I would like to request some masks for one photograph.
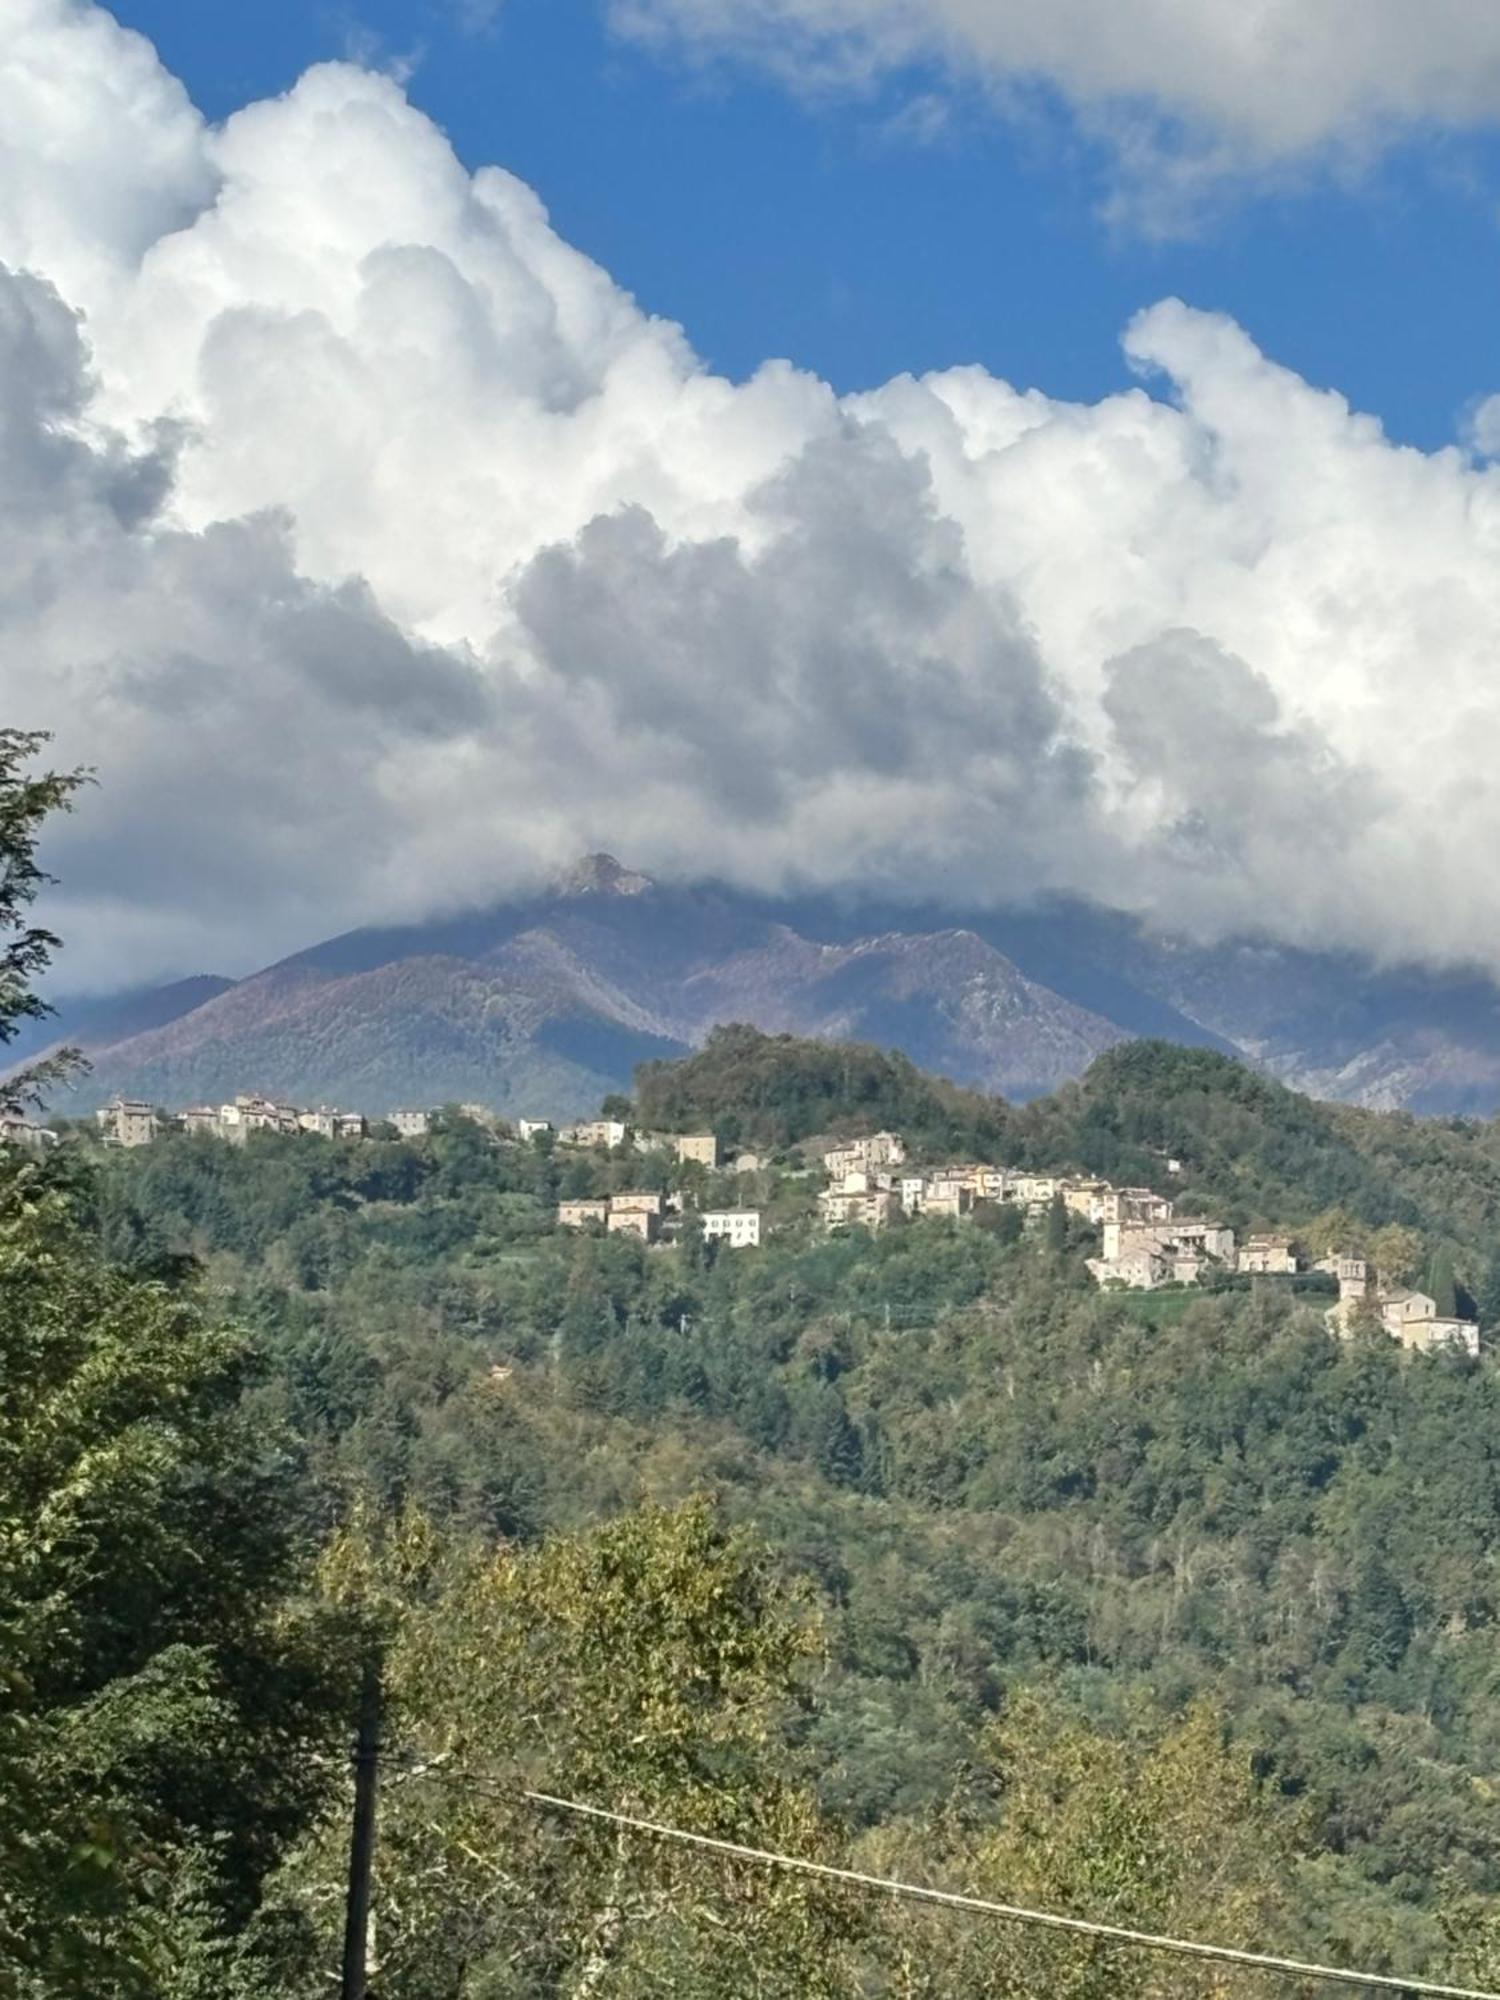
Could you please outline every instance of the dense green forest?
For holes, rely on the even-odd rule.
[[[385,1783],[372,1941],[378,1993],[438,2000],[554,1995],[1109,1996],[1303,1992],[1298,1982],[1161,1960],[714,1861],[538,1811],[528,1786],[758,1844],[1094,1917],[1365,1967],[1500,1984],[1500,1377],[1490,1357],[1406,1357],[1382,1338],[1332,1339],[1318,1297],[1279,1281],[1118,1297],[1092,1287],[1084,1225],[1023,1227],[1017,1210],[823,1237],[813,1223],[819,1138],[893,1125],[925,1159],[984,1158],[1156,1183],[1174,1156],[1182,1205],[1319,1240],[1385,1236],[1500,1319],[1500,1129],[1326,1108],[1210,1054],[1141,1043],[1110,1053],[1081,1084],[1020,1110],[924,1078],[899,1057],[725,1029],[688,1061],[643,1070],[633,1114],[645,1127],[705,1129],[764,1155],[753,1175],[511,1139],[450,1112],[423,1141],[165,1137],[124,1154],[79,1129],[54,1155],[0,1159],[0,1994],[254,1999],[327,1993],[339,1958],[351,1723],[362,1673],[378,1662],[385,1692]],[[761,1207],[768,1237],[757,1251],[557,1232],[556,1200],[644,1185]],[[70,782],[25,777],[34,742],[4,740],[0,824],[10,848],[5,1032],[53,942],[25,925],[36,830]]]

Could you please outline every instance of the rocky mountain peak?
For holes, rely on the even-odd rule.
[[[613,856],[603,851],[581,857],[559,879],[556,886],[558,894],[566,896],[601,895],[628,897],[640,895],[654,886],[651,877],[627,869]]]

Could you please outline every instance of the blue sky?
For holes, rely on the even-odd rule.
[[[1063,114],[1008,125],[976,91],[956,102],[936,143],[901,135],[902,109],[938,86],[934,77],[898,72],[865,97],[799,98],[746,68],[719,64],[709,73],[624,43],[607,32],[596,0],[508,0],[483,32],[465,31],[455,0],[362,0],[357,9],[273,0],[244,9],[206,9],[195,0],[122,0],[119,19],[146,32],[210,117],[286,87],[309,62],[354,51],[376,61],[412,60],[409,94],[445,128],[470,167],[497,161],[537,188],[562,234],[595,257],[649,309],[679,319],[712,365],[740,377],[769,355],[784,355],[846,389],[873,385],[896,373],[974,360],[1020,385],[1089,400],[1128,380],[1118,335],[1135,310],[1169,294],[1234,316],[1274,358],[1380,416],[1391,436],[1430,448],[1452,439],[1469,403],[1500,385],[1493,334],[1500,291],[1500,148],[1475,136],[1408,143],[1351,186],[1315,173],[1294,193],[1233,195],[1185,240],[1159,243],[1103,220],[1104,160]]]

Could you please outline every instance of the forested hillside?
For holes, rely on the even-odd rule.
[[[1495,1133],[1315,1106],[1215,1055],[1144,1044],[1108,1054],[1081,1085],[1019,1111],[922,1078],[904,1059],[725,1030],[696,1058],[641,1073],[638,1119],[760,1145],[767,1161],[754,1175],[709,1177],[697,1165],[507,1141],[454,1114],[419,1143],[175,1139],[94,1166],[91,1201],[100,1255],[148,1274],[191,1267],[253,1332],[266,1365],[261,1404],[304,1442],[300,1503],[314,1539],[362,1492],[380,1516],[413,1508],[438,1540],[532,1548],[709,1493],[722,1520],[764,1542],[766,1572],[816,1619],[818,1660],[791,1731],[824,1840],[973,1880],[986,1842],[1007,1840],[1005,1732],[1029,1717],[1025,1757],[1064,1754],[1076,1765],[1223,1751],[1255,1776],[1253,1810],[1275,1818],[1274,1928],[1284,1943],[1408,1970],[1445,1961],[1444,1914],[1500,1896],[1495,1629],[1500,1610],[1500,1380],[1490,1359],[1410,1359],[1388,1344],[1331,1339],[1317,1298],[1286,1286],[1105,1297],[1082,1267],[1092,1231],[1024,1231],[1015,1212],[976,1222],[917,1221],[873,1237],[816,1232],[803,1139],[893,1123],[933,1158],[959,1151],[1150,1181],[1178,1156],[1183,1195],[1250,1225],[1357,1235],[1403,1225],[1415,1257],[1450,1256],[1461,1284],[1492,1302]],[[765,1247],[736,1254],[688,1237],[677,1250],[556,1232],[556,1200],[641,1185],[686,1186],[700,1203],[755,1200],[770,1223]],[[1037,1865],[1013,1855],[1007,1883]]]
[[[624,1808],[708,1834],[1135,1926],[1401,1973],[1500,1980],[1500,1376],[1491,1355],[1406,1356],[1383,1335],[1332,1336],[1320,1276],[1112,1295],[1087,1275],[1096,1231],[1058,1206],[1029,1224],[1017,1206],[827,1235],[817,1223],[818,1141],[895,1126],[918,1161],[963,1157],[1172,1183],[1181,1204],[1432,1271],[1498,1321],[1495,1128],[1329,1110],[1208,1053],[1143,1043],[1107,1053],[1080,1084],[1020,1109],[923,1077],[904,1057],[725,1029],[688,1061],[643,1069],[631,1119],[755,1149],[753,1169],[718,1174],[673,1153],[567,1147],[446,1112],[423,1140],[182,1136],[122,1152],[80,1126],[53,1152],[0,1154],[0,1994],[251,2000],[326,1993],[340,1956],[352,1724],[361,1689],[381,1689],[385,1773],[372,1940],[378,1992],[434,2000],[575,1996],[1068,1996],[1068,2000],[1324,1990],[866,1898],[563,1819],[526,1801],[527,1789]],[[0,742],[1,1039],[21,1023],[54,940],[26,925],[37,827],[74,781],[21,774],[34,740]],[[557,1201],[646,1188],[685,1199],[676,1243],[558,1230]],[[707,1241],[693,1217],[735,1203],[760,1210],[765,1240],[749,1250]],[[46,1078],[19,1076],[0,1108],[13,1115]]]

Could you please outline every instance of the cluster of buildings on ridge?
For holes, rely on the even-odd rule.
[[[817,1198],[825,1227],[885,1227],[895,1213],[966,1216],[982,1201],[1017,1205],[1034,1221],[1056,1205],[1101,1230],[1101,1254],[1087,1261],[1091,1275],[1102,1288],[1149,1290],[1168,1285],[1197,1285],[1214,1272],[1293,1277],[1303,1268],[1291,1236],[1257,1233],[1238,1246],[1233,1228],[1211,1219],[1176,1215],[1174,1200],[1146,1187],[1118,1188],[1106,1180],[970,1164],[952,1164],[905,1174],[906,1149],[898,1134],[883,1132],[836,1147],[822,1155],[829,1185]],[[1479,1333],[1475,1321],[1439,1312],[1436,1299],[1416,1289],[1382,1281],[1364,1258],[1333,1252],[1311,1267],[1338,1279],[1339,1300],[1326,1317],[1341,1338],[1354,1331],[1361,1313],[1369,1315],[1405,1348],[1423,1352],[1445,1349],[1478,1353]],[[1180,1162],[1167,1159],[1167,1172],[1180,1172]]]
[[[375,1120],[363,1113],[327,1107],[305,1108],[258,1093],[242,1092],[223,1104],[199,1104],[168,1113],[150,1101],[117,1097],[94,1114],[105,1142],[131,1148],[152,1143],[163,1131],[174,1130],[241,1141],[257,1130],[289,1135],[312,1134],[328,1138],[365,1138],[380,1124],[390,1125],[402,1139],[426,1137],[434,1115],[430,1110],[396,1109]],[[720,1162],[714,1134],[632,1133],[623,1122],[611,1119],[585,1120],[557,1127],[548,1119],[522,1118],[515,1122],[515,1134],[523,1144],[549,1133],[559,1146],[614,1149],[630,1139],[637,1151],[673,1148],[681,1161],[694,1160],[714,1170]],[[57,1143],[57,1132],[15,1115],[0,1119],[0,1143],[48,1145]],[[511,1129],[490,1108],[467,1102],[456,1107],[460,1115],[491,1129]],[[741,1154],[734,1164],[744,1171],[761,1165],[758,1155]]]
[[[56,1131],[36,1123],[16,1112],[0,1113],[0,1144],[21,1147],[35,1151],[45,1150],[57,1144],[59,1136]]]
[[[365,1114],[327,1107],[305,1108],[257,1094],[241,1092],[225,1103],[193,1105],[178,1113],[167,1113],[148,1101],[117,1097],[94,1114],[105,1143],[130,1148],[152,1144],[163,1131],[174,1130],[242,1143],[255,1131],[293,1135],[310,1134],[331,1139],[364,1139],[372,1127]],[[429,1114],[424,1111],[392,1111],[386,1119],[404,1137],[421,1137],[429,1129]],[[481,1115],[481,1107],[464,1107],[474,1115]]]
[[[1479,1347],[1478,1325],[1470,1319],[1440,1314],[1435,1300],[1425,1292],[1401,1285],[1382,1282],[1364,1257],[1346,1255],[1327,1258],[1317,1268],[1331,1271],[1339,1283],[1339,1301],[1326,1316],[1331,1328],[1344,1338],[1357,1330],[1361,1316],[1372,1318],[1405,1348],[1423,1353],[1445,1349],[1477,1354]]]
[[[684,1219],[683,1196],[649,1191],[626,1191],[603,1197],[559,1201],[556,1214],[558,1227],[572,1229],[598,1228],[611,1235],[632,1235],[648,1243],[680,1240]],[[714,1134],[630,1133],[623,1122],[603,1119],[562,1127],[556,1134],[558,1144],[600,1147],[612,1150],[631,1140],[636,1152],[672,1151],[680,1163],[693,1162],[712,1172],[720,1166],[718,1141]],[[761,1212],[755,1207],[696,1211],[704,1239],[721,1241],[731,1248],[757,1248],[761,1240]],[[731,1164],[736,1172],[756,1171],[762,1164],[760,1156],[742,1151]],[[516,1128],[524,1140],[551,1129],[544,1121],[523,1119]]]
[[[878,1231],[898,1215],[971,1216],[981,1202],[1014,1205],[1033,1222],[1057,1206],[1101,1230],[1100,1254],[1088,1260],[1088,1271],[1102,1288],[1151,1290],[1167,1285],[1195,1285],[1216,1271],[1292,1277],[1303,1268],[1291,1236],[1258,1233],[1237,1246],[1233,1228],[1210,1219],[1177,1215],[1172,1198],[1145,1187],[1118,1188],[1106,1180],[964,1162],[907,1171],[907,1146],[897,1133],[883,1131],[845,1141],[821,1155],[828,1185],[816,1196],[820,1221],[829,1232],[854,1226]],[[363,1113],[297,1107],[253,1093],[238,1093],[231,1101],[168,1114],[146,1101],[119,1097],[95,1114],[106,1143],[124,1147],[148,1145],[169,1127],[242,1143],[255,1131],[363,1140],[372,1127]],[[1380,1325],[1407,1350],[1478,1352],[1477,1323],[1439,1312],[1437,1300],[1420,1290],[1383,1280],[1365,1258],[1337,1250],[1310,1266],[1338,1281],[1338,1303],[1325,1315],[1332,1330],[1347,1338],[1363,1320]],[[559,1147],[672,1152],[679,1162],[751,1173],[765,1165],[761,1155],[744,1150],[722,1163],[716,1135],[635,1132],[621,1119],[601,1118],[554,1127],[547,1119],[520,1118],[514,1128],[522,1144],[550,1134]],[[684,1219],[683,1195],[641,1190],[558,1202],[557,1226],[667,1243],[680,1237]],[[738,1249],[760,1246],[763,1214],[754,1207],[696,1210],[704,1238]],[[42,1149],[57,1144],[58,1133],[12,1112],[0,1117],[0,1143]],[[432,1116],[425,1110],[396,1110],[384,1121],[407,1139],[426,1136]],[[465,1104],[460,1113],[492,1129],[501,1123],[485,1106]],[[1180,1172],[1180,1162],[1166,1159],[1167,1173]]]
[[[557,1220],[559,1227],[572,1229],[601,1228],[609,1235],[632,1235],[648,1243],[680,1240],[685,1213],[681,1196],[648,1191],[618,1193],[605,1197],[568,1200],[558,1203]],[[696,1211],[705,1240],[721,1240],[731,1248],[759,1247],[761,1239],[761,1211],[753,1208]]]
[[[899,1134],[881,1132],[842,1143],[821,1156],[829,1184],[818,1197],[820,1215],[828,1229],[852,1226],[881,1228],[896,1214],[968,1217],[981,1202],[1017,1205],[1034,1221],[1059,1201],[1066,1212],[1105,1229],[1125,1223],[1152,1222],[1172,1215],[1172,1201],[1147,1189],[1117,1189],[1105,1180],[972,1163],[949,1163],[921,1171],[906,1171],[907,1149]],[[1179,1171],[1179,1162],[1168,1160],[1168,1172]],[[1168,1282],[1167,1276],[1156,1275],[1150,1282]],[[1143,1274],[1127,1281],[1145,1283]],[[1124,1271],[1106,1275],[1125,1278]]]

